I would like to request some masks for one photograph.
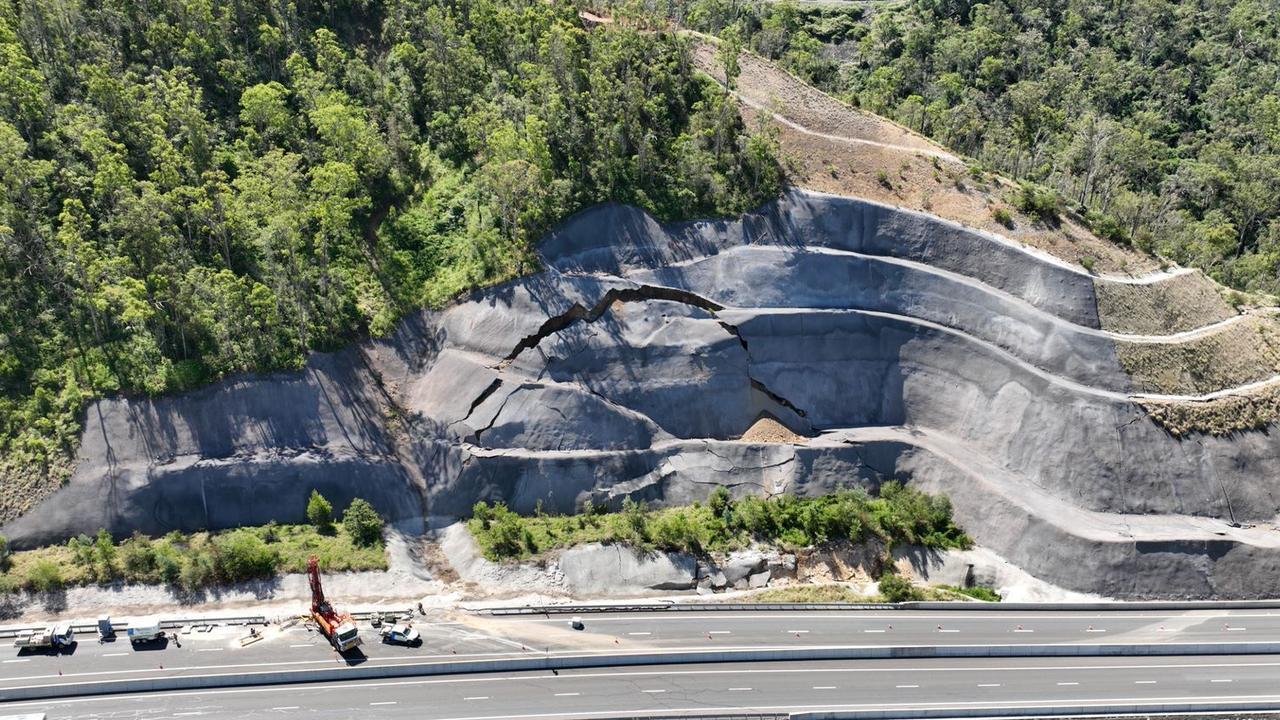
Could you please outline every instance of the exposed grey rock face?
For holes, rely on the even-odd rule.
[[[559,567],[564,576],[566,586],[583,595],[608,595],[618,593],[619,588],[643,588],[653,590],[687,590],[695,587],[697,563],[692,555],[666,552],[642,553],[625,546],[616,544],[608,545],[592,544],[568,549],[560,556]]]
[[[407,317],[394,337],[312,359],[303,373],[237,379],[190,395],[158,400],[108,400],[89,409],[78,470],[67,488],[2,530],[19,547],[104,527],[120,534],[302,519],[306,496],[315,486],[341,506],[358,494],[395,520],[463,517],[477,499],[504,500],[517,510],[575,511],[584,500],[614,505],[627,495],[666,505],[701,500],[718,484],[739,495],[787,492],[812,495],[899,478],[951,496],[959,519],[978,541],[1047,580],[1070,589],[1127,597],[1246,597],[1280,592],[1280,537],[1268,528],[1232,525],[1269,522],[1276,516],[1280,447],[1267,433],[1178,441],[1146,419],[1116,358],[1112,335],[1099,330],[1093,279],[1076,269],[946,222],[873,204],[796,192],[740,220],[661,225],[634,208],[604,205],[573,218],[544,241],[546,272],[479,293],[444,310]],[[810,440],[804,444],[758,444],[736,440],[765,412]]]

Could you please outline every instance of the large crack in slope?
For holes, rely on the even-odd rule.
[[[737,339],[746,354],[748,379],[751,387],[782,407],[791,411],[801,418],[807,418],[807,412],[770,388],[752,374],[750,347],[737,326],[719,319],[717,315],[725,306],[690,291],[666,286],[643,284],[634,287],[609,289],[590,309],[576,302],[564,312],[548,317],[535,332],[521,339],[495,367],[500,372],[506,370],[524,352],[538,347],[544,340],[581,322],[592,323],[600,319],[615,302],[631,303],[635,302],[670,301],[698,308],[710,314],[726,332]],[[473,401],[468,416],[503,383],[498,379]],[[618,404],[579,382],[584,389],[611,404]],[[496,413],[490,425],[498,419]]]

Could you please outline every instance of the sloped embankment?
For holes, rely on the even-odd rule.
[[[817,493],[900,478],[953,498],[957,519],[980,543],[1069,589],[1125,596],[1238,597],[1276,594],[1279,574],[1258,570],[1280,563],[1280,536],[1261,526],[1273,518],[1280,449],[1262,433],[1177,440],[1137,405],[1112,332],[1099,319],[1096,279],[1071,265],[960,225],[874,203],[797,191],[738,220],[662,225],[636,209],[608,204],[580,214],[551,234],[543,244],[546,272],[476,294],[446,309],[406,318],[394,338],[314,358],[304,373],[240,379],[185,396],[158,401],[109,400],[89,409],[80,466],[69,485],[3,531],[21,545],[105,526],[122,533],[302,518],[306,492],[316,486],[337,501],[360,494],[400,523],[465,515],[477,499],[504,500],[518,510],[574,511],[585,499],[608,504],[628,495],[675,505],[703,499],[716,484],[742,494]],[[773,418],[768,437],[761,437],[760,418]]]

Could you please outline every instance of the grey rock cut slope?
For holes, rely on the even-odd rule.
[[[1112,336],[1099,330],[1094,279],[1076,269],[937,219],[869,203],[795,192],[739,220],[662,225],[634,208],[610,205],[583,212],[552,233],[542,245],[547,271],[406,319],[394,337],[312,360],[304,373],[239,379],[190,395],[158,400],[109,400],[89,409],[78,471],[67,488],[2,530],[21,546],[103,527],[122,534],[301,519],[307,493],[316,486],[341,505],[358,494],[403,525],[464,515],[477,499],[504,500],[517,509],[575,510],[585,499],[612,504],[629,495],[660,503],[689,503],[722,484],[739,493],[817,493],[898,478],[951,496],[960,521],[978,540],[1045,579],[1073,589],[1125,597],[1250,597],[1279,591],[1280,538],[1260,525],[1275,518],[1280,447],[1265,433],[1177,440],[1146,419],[1118,362]],[[810,439],[804,444],[759,444],[736,440],[764,413]]]

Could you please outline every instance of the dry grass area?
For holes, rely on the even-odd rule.
[[[74,459],[59,457],[45,465],[20,462],[12,458],[0,458],[0,522],[6,522],[23,514],[61,487],[71,476],[74,470]]]
[[[1125,333],[1144,334],[1164,334],[1190,330],[1229,318],[1236,314],[1223,298],[1218,285],[1198,270],[1151,284],[1132,284],[1101,282],[1095,283],[1099,316],[1104,329]]]
[[[1138,391],[1169,394],[1202,394],[1256,382],[1280,373],[1280,319],[1273,315],[1251,315],[1216,332],[1179,343],[1117,343],[1117,350],[1120,363],[1132,377]]]
[[[808,85],[757,56],[743,52],[736,89],[744,100],[743,119],[753,125],[766,118],[751,104],[782,116],[804,129],[770,118],[778,131],[781,151],[792,184],[817,191],[863,198],[928,213],[977,229],[999,234],[1074,263],[1091,265],[1096,272],[1142,274],[1159,268],[1156,260],[1099,238],[1066,216],[1052,225],[1035,221],[1007,202],[1016,188],[1012,182],[989,173],[972,173],[969,166],[929,140],[889,120],[853,108]],[[703,42],[695,48],[695,64],[713,77],[723,77],[713,46]],[[1003,210],[1011,220],[1007,225],[996,221],[996,212]]]
[[[764,443],[805,444],[808,439],[792,431],[776,419],[768,415],[761,415],[739,439],[744,442]]]
[[[1257,391],[1229,396],[1205,402],[1182,403],[1142,402],[1150,418],[1174,435],[1179,437],[1200,433],[1215,435],[1227,435],[1237,432],[1268,429],[1280,416],[1280,387],[1271,386]]]

